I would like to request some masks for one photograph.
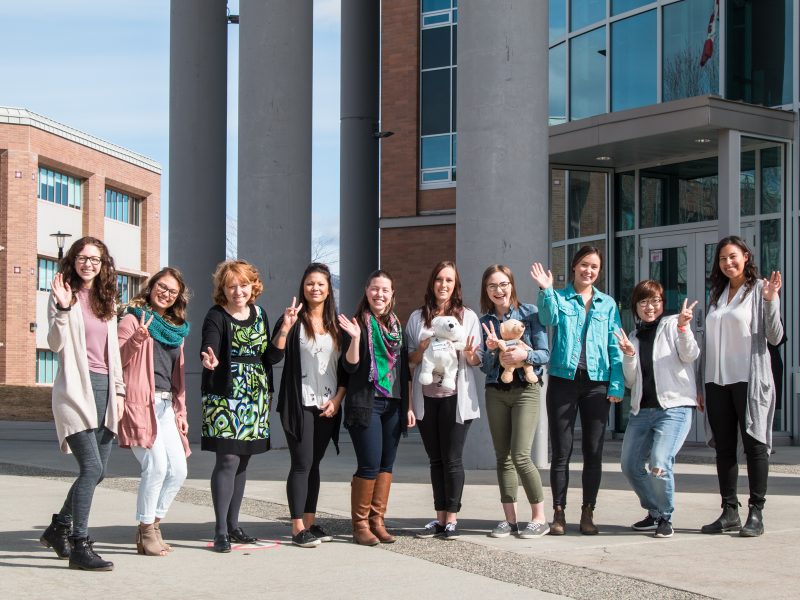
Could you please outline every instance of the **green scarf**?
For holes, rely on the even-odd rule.
[[[378,395],[385,397],[391,396],[391,392],[394,381],[394,376],[393,372],[402,343],[402,330],[399,320],[393,312],[389,316],[389,324],[388,328],[369,311],[365,311],[362,318],[367,327],[371,369],[370,370],[370,379]]]
[[[145,306],[144,308],[129,306],[127,312],[134,315],[138,320],[145,314],[145,321],[149,320],[151,315],[154,317],[148,328],[148,332],[152,338],[168,348],[175,348],[181,345],[184,338],[189,334],[189,323],[185,322],[181,325],[174,325],[165,320],[162,316],[157,313],[152,311],[149,306]]]

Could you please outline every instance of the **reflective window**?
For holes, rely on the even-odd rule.
[[[450,48],[451,43],[450,36],[450,27],[435,27],[437,28],[423,29],[422,34],[422,55],[421,59],[422,69],[427,69],[441,67],[450,67]]]
[[[666,101],[694,96],[718,93],[719,83],[719,53],[718,18],[714,13],[715,0],[685,0],[664,7],[663,11],[662,100]],[[711,37],[708,32],[709,22],[714,18]]]
[[[634,321],[629,301],[636,283],[636,239],[634,235],[615,239],[616,268],[615,281],[615,292],[620,312],[623,329],[627,332],[632,330]]]
[[[48,350],[36,350],[36,383],[53,383],[58,369],[58,354]]]
[[[653,0],[611,0],[611,12],[612,16],[617,15],[653,2]]]
[[[751,216],[755,214],[756,173],[755,168],[755,151],[748,151],[741,154],[740,173],[740,193],[741,199],[740,216]]]
[[[422,0],[422,12],[429,12],[441,10],[445,10],[451,8],[451,0]]]
[[[568,200],[568,238],[575,238],[605,233],[606,207],[606,174],[601,172],[569,171]]]
[[[40,199],[49,201],[64,206],[80,209],[82,198],[82,180],[65,174],[41,167],[38,168],[38,179],[37,192]]]
[[[669,314],[677,314],[680,310],[683,300],[687,298],[688,286],[687,281],[688,277],[687,246],[664,248],[659,251],[659,260],[650,260],[649,278],[660,282],[664,289],[664,313]]]
[[[560,246],[556,247],[553,247],[551,252],[552,256],[551,265],[550,269],[554,279],[554,286],[557,288],[561,288],[565,286],[567,282],[566,272],[567,268],[565,254],[565,246]]]
[[[566,43],[562,43],[550,49],[549,54],[549,124],[553,125],[566,122]]]
[[[37,286],[37,290],[42,291],[50,291],[52,282],[58,270],[58,265],[57,261],[39,257],[38,260]]]
[[[717,219],[718,168],[717,157],[645,169],[640,172],[640,227],[645,228],[713,220]]]
[[[438,136],[431,136],[422,138],[421,157],[423,169],[439,168],[449,166],[451,163],[450,157],[451,139],[450,135],[440,135]]]
[[[792,103],[793,66],[792,53],[792,27],[793,19],[792,0],[729,0],[726,4],[727,13],[726,96],[731,99],[770,106]]]
[[[550,42],[562,37],[566,34],[566,0],[549,0],[549,38]]]
[[[602,20],[606,18],[606,0],[570,0],[570,30],[573,31],[580,29]]]
[[[780,146],[760,150],[761,170],[761,203],[760,212],[764,214],[780,212],[781,208],[782,184],[782,159]]]
[[[657,99],[657,59],[656,10],[648,12],[613,23],[611,31],[611,107],[612,111],[623,110],[655,103]]]
[[[106,189],[105,213],[105,217],[111,219],[134,225],[140,225],[141,215],[141,206],[142,200],[131,196],[125,193],[110,189]]]
[[[421,126],[421,132],[423,136],[432,134],[449,133],[451,120],[450,112],[451,108],[451,99],[450,95],[451,75],[450,69],[439,69],[437,70],[422,72],[421,91],[422,113]]]
[[[570,42],[570,119],[578,119],[600,114],[605,112],[606,84],[605,80],[606,42],[605,28],[602,27],[574,38]]]
[[[635,174],[631,172],[629,173],[621,173],[616,175],[615,206],[615,227],[617,231],[633,230],[635,225],[634,219],[635,213]]]
[[[551,241],[562,241],[565,239],[566,227],[566,199],[565,195],[566,185],[566,171],[558,169],[551,169],[551,194],[550,199],[551,203],[550,216],[551,232],[550,230]]]
[[[782,270],[780,253],[781,241],[781,219],[761,221],[760,226],[760,240],[761,244],[760,253],[759,271],[763,277],[768,277],[772,271]]]

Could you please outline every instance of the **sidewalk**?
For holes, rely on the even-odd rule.
[[[618,467],[620,442],[608,441],[603,482],[595,516],[602,533],[594,538],[579,535],[576,528],[580,509],[579,470],[573,470],[567,536],[529,540],[488,538],[486,533],[501,517],[494,471],[468,471],[459,526],[463,533],[459,541],[417,540],[411,536],[433,516],[426,456],[417,435],[402,440],[388,514],[390,523],[400,534],[398,543],[377,548],[358,547],[349,541],[349,483],[355,462],[352,446],[344,442],[339,457],[331,447],[322,466],[321,522],[336,534],[336,542],[308,550],[290,546],[285,494],[288,452],[279,450],[255,457],[251,463],[242,520],[245,529],[268,541],[221,556],[207,550],[214,524],[208,482],[214,455],[196,450],[189,462],[189,477],[163,528],[178,550],[167,558],[140,558],[133,549],[135,493],[139,468],[130,451],[114,448],[109,466],[110,476],[97,490],[90,525],[100,553],[117,564],[114,573],[90,574],[71,571],[37,540],[66,493],[77,466],[73,457],[59,454],[52,424],[0,422],[0,508],[4,517],[0,532],[0,593],[26,598],[51,597],[75,583],[85,590],[127,598],[189,596],[200,598],[245,593],[283,597],[299,594],[311,598],[411,597],[418,595],[452,598],[508,597],[513,598],[800,598],[796,575],[800,527],[795,518],[800,490],[800,447],[778,447],[773,462],[765,521],[768,534],[758,539],[701,535],[698,528],[718,516],[719,504],[711,450],[688,446],[679,458],[674,538],[658,540],[628,528],[644,514]],[[152,594],[141,591],[151,581]],[[549,473],[541,471],[546,489]],[[520,509],[520,522],[529,516]]]

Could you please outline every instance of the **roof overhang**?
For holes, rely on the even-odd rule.
[[[793,140],[795,117],[794,112],[726,100],[715,96],[699,96],[601,115],[549,127],[550,163],[559,165],[604,168],[625,169],[635,165],[674,161],[674,159],[716,150],[721,130],[737,130],[744,136],[785,140]]]

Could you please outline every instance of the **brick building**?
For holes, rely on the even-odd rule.
[[[58,247],[54,233],[68,234],[64,246],[65,250],[78,238],[88,235],[104,240],[115,260],[120,296],[123,301],[138,291],[141,281],[160,267],[160,201],[161,169],[159,164],[141,155],[23,109],[0,107],[0,383],[28,385],[53,382],[58,357],[48,350],[46,305],[51,282],[57,270]]]

